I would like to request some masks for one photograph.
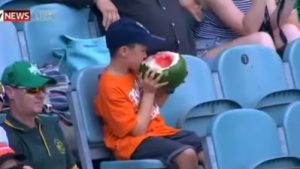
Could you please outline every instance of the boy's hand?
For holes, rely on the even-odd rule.
[[[141,73],[140,76],[140,81],[142,85],[143,91],[145,93],[151,93],[155,94],[158,88],[159,88],[168,84],[168,82],[159,83],[160,80],[163,76],[163,74],[158,74],[160,75],[156,76],[156,72],[150,69],[148,69],[144,75],[144,77],[143,78]]]

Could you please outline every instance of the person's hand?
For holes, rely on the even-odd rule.
[[[34,169],[32,167],[28,166],[24,166],[23,169]]]
[[[200,7],[200,5],[195,1],[197,0],[179,0],[180,5],[186,9],[194,18],[195,19],[199,22],[202,20],[202,13]]]
[[[141,83],[143,90],[144,93],[156,93],[157,89],[168,84],[168,82],[159,83],[161,82],[159,82],[163,75],[162,73],[158,75],[156,75],[156,72],[150,69],[148,69],[145,73],[143,77],[142,78],[142,74],[140,74],[139,79]]]
[[[120,19],[120,17],[118,11],[116,7],[111,1],[112,0],[96,0],[96,4],[98,9],[99,9],[102,14],[103,18],[102,19],[102,25],[104,26],[105,30],[107,30],[110,24]]]

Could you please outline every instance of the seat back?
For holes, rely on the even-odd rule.
[[[212,120],[216,115],[224,112],[228,110],[241,108],[241,106],[235,102],[234,102],[230,100],[221,99],[218,99],[210,101],[202,103],[201,103],[194,107],[189,111],[183,114],[183,115],[179,120],[179,127],[181,127],[184,129],[189,130],[195,132],[198,136],[203,137],[207,136],[207,131],[209,127],[211,124]]]
[[[14,24],[11,22],[0,22],[0,78],[2,75],[2,73],[5,67],[11,64],[16,61],[22,60],[21,52],[17,34]]]
[[[283,126],[285,135],[288,152],[289,155],[296,156],[300,158],[300,133],[299,135],[300,127],[300,122],[299,124],[300,118],[300,102],[296,102],[292,104],[291,104],[287,110],[286,111],[284,118]]]
[[[300,159],[296,157],[277,157],[279,158],[274,158],[266,160],[262,162],[261,163],[254,167],[254,169],[300,169]]]
[[[194,56],[184,55],[183,57],[187,65],[188,73],[184,83],[179,86],[175,91],[168,99],[162,108],[161,112],[166,121],[167,124],[171,126],[177,126],[178,120],[181,115],[187,112],[200,103],[211,100],[215,99],[216,95],[210,70],[206,63],[200,59]]]
[[[216,163],[219,169],[249,169],[260,162],[267,159],[280,156],[281,154],[280,143],[278,134],[276,126],[272,118],[265,113],[261,111],[253,109],[239,109],[235,110],[231,110],[220,114],[215,118],[209,131],[214,149],[214,153],[216,158]]]
[[[225,98],[233,100],[241,104],[242,107],[253,108],[257,105],[258,101],[268,94],[277,91],[287,89],[288,87],[284,74],[282,63],[280,58],[277,53],[273,50],[269,48],[257,45],[244,45],[231,48],[226,50],[220,54],[217,64],[214,70],[218,72],[219,78],[221,85],[222,91]]]
[[[284,53],[283,60],[288,63],[290,68],[294,84],[296,88],[300,89],[300,39],[298,39],[288,44],[287,48],[286,48]]]
[[[30,7],[31,15],[31,22],[24,22],[24,30],[28,51],[30,60],[34,63],[41,65],[47,63],[58,64],[59,59],[53,57],[52,54],[53,50],[62,48],[66,47],[61,38],[64,34],[80,38],[85,38],[89,37],[88,18],[88,11],[85,9],[80,10],[66,6],[61,4],[45,4],[37,5]]]
[[[92,167],[91,159],[96,159],[107,158],[111,157],[109,151],[105,147],[103,142],[101,122],[94,109],[93,102],[96,95],[97,85],[99,76],[104,69],[104,67],[94,66],[92,67],[88,67],[80,71],[77,75],[72,78],[71,86],[71,90],[68,96],[70,110],[73,118],[75,128],[75,132],[77,136],[77,143],[81,162],[84,167],[88,168]]]

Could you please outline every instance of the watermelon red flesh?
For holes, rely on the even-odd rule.
[[[182,83],[187,74],[186,64],[183,58],[179,54],[171,52],[160,52],[152,56],[151,56],[142,64],[140,68],[140,72],[142,72],[142,76],[148,70],[150,66],[155,70],[158,72],[157,75],[161,73],[165,74],[164,75],[160,81],[161,82],[165,82],[165,81],[169,82],[168,84],[168,88],[173,89],[174,89]]]
[[[161,68],[165,68],[169,67],[172,63],[173,59],[172,56],[168,55],[159,55],[154,58],[155,59],[155,63],[159,65]]]

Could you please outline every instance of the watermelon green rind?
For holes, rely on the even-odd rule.
[[[164,74],[160,81],[161,82],[169,82],[167,86],[169,89],[173,89],[177,88],[180,84],[184,82],[184,80],[187,75],[187,69],[185,61],[181,55],[179,55],[179,58],[176,65],[174,65],[172,64],[170,68],[161,69],[160,72],[158,69],[156,76],[157,76],[161,73],[163,73]],[[144,62],[140,67],[140,71],[142,74],[142,78],[144,78],[145,71],[146,72],[149,68],[149,66]]]

